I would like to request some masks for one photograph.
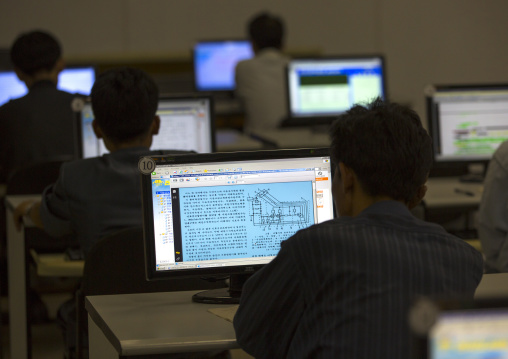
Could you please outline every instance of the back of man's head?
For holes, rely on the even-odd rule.
[[[61,57],[62,53],[60,45],[54,36],[44,31],[34,31],[22,34],[15,40],[11,48],[10,53],[11,61],[15,67],[27,75],[32,76],[41,71],[51,71],[55,66],[57,62]]]
[[[117,142],[126,142],[147,134],[153,121],[157,111],[159,91],[157,86],[151,77],[141,70],[130,68],[120,68],[107,71],[98,76],[91,90],[92,107],[96,123],[110,140]]]
[[[281,49],[283,44],[284,30],[284,25],[282,19],[266,12],[256,15],[249,21],[248,32],[251,40],[258,49],[271,48]]]
[[[363,189],[368,195],[375,196],[383,195],[409,203],[414,199],[419,189],[425,182],[432,165],[432,155],[431,138],[423,127],[417,113],[406,107],[393,103],[389,103],[378,99],[365,107],[359,105],[355,106],[335,121],[331,130],[331,151],[332,161],[336,164],[342,162],[355,172]]]

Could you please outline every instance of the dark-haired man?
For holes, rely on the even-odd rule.
[[[426,191],[425,183],[432,163],[431,140],[414,111],[395,104],[384,103],[378,100],[367,107],[356,106],[336,121],[331,132],[331,157],[336,168],[333,183],[333,195],[339,218],[300,231],[283,243],[277,257],[246,282],[234,322],[238,343],[249,353],[258,358],[376,358],[405,359],[410,357],[410,338],[407,314],[411,301],[420,295],[435,296],[461,295],[471,299],[482,276],[482,256],[464,241],[448,234],[442,227],[416,219],[408,210],[422,199]]]
[[[10,50],[11,61],[18,78],[25,83],[28,89],[28,94],[18,99],[12,100],[0,107],[0,182],[4,182],[16,168],[33,163],[49,160],[68,160],[75,157],[75,150],[74,117],[72,109],[72,102],[76,96],[57,89],[58,76],[64,67],[61,48],[58,42],[51,34],[41,31],[32,31],[21,35],[16,39]]]
[[[137,164],[141,156],[151,154],[163,154],[159,151],[155,152],[150,151],[152,136],[158,134],[160,119],[156,114],[158,103],[158,88],[152,79],[140,70],[127,68],[110,70],[100,75],[93,86],[91,94],[92,107],[94,114],[93,128],[97,137],[102,139],[110,152],[100,157],[75,161],[64,164],[61,168],[59,177],[56,183],[45,190],[41,202],[24,203],[15,210],[15,217],[20,225],[23,215],[29,216],[34,223],[43,228],[51,235],[57,237],[69,234],[74,234],[86,255],[97,239],[117,230],[137,225],[141,226],[141,205],[140,182]]]
[[[248,22],[248,34],[255,54],[254,58],[242,61],[237,64],[235,75],[236,83],[236,94],[244,103],[247,118],[244,127],[246,132],[260,133],[277,128],[286,113],[286,98],[284,69],[289,59],[281,52],[284,39],[284,25],[281,18],[264,12],[256,15]]]
[[[140,176],[138,165],[140,157],[148,155],[160,155],[166,153],[180,153],[184,151],[149,151],[153,136],[159,132],[160,120],[156,113],[158,105],[159,92],[156,83],[142,70],[128,68],[108,70],[99,76],[92,87],[91,97],[94,120],[92,124],[95,135],[103,140],[106,148],[111,152],[100,157],[85,159],[66,163],[61,167],[59,177],[56,183],[45,190],[42,196],[42,201],[21,203],[15,210],[14,218],[19,228],[24,217],[29,217],[31,221],[55,237],[71,234],[75,235],[86,257],[95,242],[106,235],[125,228],[142,226],[142,213]],[[59,320],[64,330],[66,346],[69,350],[75,346],[74,300],[64,303],[59,312]],[[217,357],[229,357],[228,351],[219,353]],[[212,357],[217,353],[202,353],[203,357]]]

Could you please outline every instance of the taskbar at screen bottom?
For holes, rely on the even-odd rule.
[[[223,268],[243,266],[252,266],[263,265],[269,263],[276,256],[264,256],[266,257],[253,258],[245,259],[247,258],[242,258],[234,260],[220,261],[206,262],[208,261],[192,262],[181,262],[166,264],[156,264],[156,271],[173,271],[194,269],[217,268]]]

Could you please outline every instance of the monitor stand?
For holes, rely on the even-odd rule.
[[[200,303],[213,304],[237,304],[239,303],[243,285],[245,282],[252,274],[232,274],[230,277],[230,284],[229,288],[222,288],[209,290],[197,293],[192,296],[192,301]]]

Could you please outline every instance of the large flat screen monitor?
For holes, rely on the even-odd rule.
[[[215,130],[213,112],[213,99],[208,96],[199,96],[187,95],[160,98],[157,113],[161,121],[159,133],[153,137],[151,150],[181,150],[194,151],[200,153],[209,153],[215,151]],[[93,133],[92,124],[94,118],[91,103],[87,102],[82,109],[79,120],[82,158],[87,158],[100,156],[108,152],[102,140],[97,138]]]
[[[88,96],[95,81],[95,71],[94,67],[70,67],[65,69],[60,73],[57,87],[58,89],[72,93],[77,93]],[[14,71],[0,71],[0,106],[12,99],[15,99],[23,96],[27,94],[27,89],[24,83],[20,81]]]
[[[436,162],[458,162],[489,161],[494,152],[503,141],[508,140],[508,84],[506,85],[481,85],[439,86],[431,87],[427,96],[428,124],[433,140],[435,158]]]
[[[193,300],[200,301],[238,302],[243,276],[249,275],[271,261],[278,253],[281,242],[302,229],[334,218],[332,194],[332,172],[329,153],[329,149],[298,149],[296,150],[260,151],[159,157],[151,174],[143,175],[143,208],[145,239],[146,267],[148,279],[164,279],[189,276],[204,277],[218,275],[231,275],[231,287],[229,291],[199,295]]]
[[[196,43],[193,49],[193,53],[195,86],[198,91],[233,91],[235,88],[235,71],[236,65],[239,61],[252,58],[254,54],[249,40],[216,40],[214,41],[200,41]]]
[[[386,98],[384,58],[378,54],[373,56],[330,57],[299,59],[294,59],[289,62],[286,69],[287,89],[288,118],[283,125],[302,125],[329,124],[339,115],[351,108],[354,104],[369,102],[376,97]]]

